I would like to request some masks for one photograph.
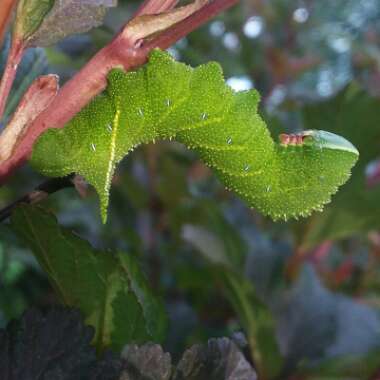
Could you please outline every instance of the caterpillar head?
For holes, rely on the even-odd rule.
[[[326,149],[341,150],[349,152],[359,156],[359,153],[355,146],[343,137],[330,132],[319,130],[306,130],[296,134],[280,134],[279,138],[281,145],[286,146],[290,145],[293,146],[298,146],[303,145],[312,147],[316,147],[320,149]]]

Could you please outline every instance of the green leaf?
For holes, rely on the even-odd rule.
[[[241,274],[244,270],[242,264],[239,266],[230,259],[226,251],[226,246],[223,242],[228,234],[227,230],[219,236],[202,227],[189,225],[185,225],[183,229],[183,238],[194,246],[198,250],[211,266],[213,273],[220,283],[226,296],[234,309],[246,333],[250,347],[253,359],[256,365],[257,372],[264,378],[272,379],[278,376],[283,366],[283,360],[277,343],[275,329],[275,321],[271,312],[267,306],[258,298],[254,286]],[[235,252],[236,257],[240,252]]]
[[[106,220],[109,192],[116,165],[125,155],[139,145],[159,139],[175,139],[196,151],[207,165],[212,167],[225,186],[235,191],[252,206],[275,219],[303,216],[320,209],[349,177],[351,168],[358,158],[358,152],[348,141],[338,136],[322,131],[308,131],[298,137],[299,144],[285,143],[275,143],[257,112],[259,97],[256,90],[236,93],[226,85],[219,64],[210,63],[194,69],[175,61],[166,53],[156,50],[151,54],[149,63],[135,72],[126,73],[121,70],[113,70],[109,75],[109,85],[106,92],[96,98],[86,107],[64,128],[47,131],[38,141],[33,152],[32,165],[42,173],[49,176],[61,176],[73,172],[81,173],[96,189],[100,195],[102,218]]]
[[[11,218],[13,228],[22,239],[29,245],[40,264],[46,272],[52,285],[64,304],[77,307],[83,312],[87,323],[95,327],[96,331],[94,340],[99,350],[109,345],[119,351],[127,342],[142,342],[148,339],[162,341],[166,325],[166,318],[162,305],[153,295],[148,287],[145,279],[139,269],[135,258],[128,254],[96,251],[85,241],[59,226],[53,215],[38,208],[30,206],[22,206],[15,211]]]
[[[312,128],[328,124],[332,126],[332,131],[342,135],[349,139],[357,146],[361,153],[360,159],[353,171],[350,181],[336,196],[333,203],[326,208],[324,214],[316,214],[305,224],[302,233],[302,244],[304,248],[310,248],[325,240],[332,239],[340,239],[356,233],[364,233],[380,227],[380,202],[380,186],[368,187],[366,179],[366,169],[369,163],[379,157],[380,151],[378,144],[373,143],[380,140],[380,100],[370,96],[356,85],[352,85],[334,98],[321,104],[308,106],[304,112],[304,120],[307,127]]]
[[[337,379],[338,380],[351,378],[352,379],[372,379],[374,374],[376,373],[380,367],[380,351],[378,349],[362,354],[355,354],[342,357],[335,357],[332,359],[323,361],[318,365],[311,369],[303,369],[301,364],[299,371],[300,375],[309,374],[308,379],[313,380]]]
[[[257,370],[264,378],[273,379],[279,375],[283,367],[284,361],[279,348],[276,337],[276,326],[274,317],[269,309],[258,297],[252,284],[243,277],[232,272],[225,271],[221,273],[221,277],[224,281],[224,288],[227,296],[239,317],[247,335],[253,359],[257,364]]]
[[[212,233],[205,228],[199,226],[189,225],[184,225],[182,235],[185,241],[190,242],[196,249],[200,251],[207,260],[214,265],[221,265],[226,267],[230,267],[231,265],[230,259],[227,254],[223,239],[222,238]]]

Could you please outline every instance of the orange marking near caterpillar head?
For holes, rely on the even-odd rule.
[[[304,141],[305,137],[306,137],[310,134],[306,134],[303,132],[296,134],[280,134],[279,137],[280,143],[283,145],[302,145]]]

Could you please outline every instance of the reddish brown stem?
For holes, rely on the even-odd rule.
[[[17,2],[17,0],[1,0],[0,13],[0,44],[1,46],[6,31],[7,29],[8,23],[12,13],[12,11],[14,7]]]
[[[22,139],[12,157],[0,166],[0,184],[4,181],[11,173],[28,159],[34,143],[40,134],[49,128],[61,128],[95,96],[101,92],[106,86],[106,77],[111,68],[122,67],[127,71],[145,63],[150,51],[155,48],[167,48],[220,12],[237,3],[239,0],[214,0],[189,17],[163,32],[162,34],[140,47],[136,47],[120,34],[108,45],[96,54],[73,78],[64,85],[49,107],[41,113]],[[153,0],[154,6],[146,3],[144,12],[169,5],[168,0],[161,1]]]
[[[123,66],[125,70],[130,70],[133,66],[137,66],[145,62],[146,57],[140,55],[134,50],[127,48],[123,51],[124,62],[122,63],[117,51],[124,46],[119,46],[121,42],[117,37],[112,43],[101,50],[75,75],[65,84],[47,109],[40,114],[21,140],[11,158],[9,159],[0,166],[0,183],[2,183],[14,170],[25,162],[30,154],[34,143],[41,133],[49,128],[61,128],[90,101],[95,96],[105,88],[107,83],[106,78],[107,74],[112,67]]]
[[[202,8],[181,22],[163,32],[157,37],[153,39],[142,47],[142,48],[147,55],[154,48],[166,49],[173,45],[176,42],[187,35],[194,30],[220,13],[238,3],[240,0],[215,0],[210,2]]]
[[[165,12],[171,9],[173,9],[178,2],[178,0],[145,0],[138,9],[134,17],[143,16],[141,15],[157,14],[163,12]]]
[[[123,56],[128,59],[122,62],[118,54],[118,49],[123,48],[120,44],[120,40],[116,39],[112,43],[101,50],[76,74],[64,85],[49,107],[42,113],[39,116],[34,123],[33,127],[28,135],[28,139],[35,140],[42,132],[48,128],[61,128],[90,101],[95,96],[105,89],[107,82],[106,78],[108,73],[112,68],[120,66],[127,71],[133,67],[143,63],[145,58],[138,54],[135,50],[128,48],[123,52]],[[25,141],[24,144],[19,146],[20,151],[25,145]]]
[[[16,74],[19,63],[20,64],[24,51],[24,47],[22,41],[18,40],[13,40],[6,64],[2,79],[0,85],[0,120],[2,119],[4,112],[7,100],[13,84]]]
[[[71,175],[61,178],[55,178],[47,180],[44,182],[31,192],[25,195],[6,207],[0,210],[0,223],[10,217],[14,209],[22,204],[34,204],[40,202],[45,199],[49,195],[61,190],[65,188],[74,187],[75,176]]]

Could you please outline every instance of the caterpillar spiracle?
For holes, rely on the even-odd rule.
[[[108,78],[109,84],[104,93],[98,96],[62,129],[50,129],[41,136],[34,148],[31,161],[33,166],[43,174],[49,176],[63,176],[73,172],[81,174],[96,188],[100,197],[103,220],[106,220],[109,192],[116,164],[126,155],[140,144],[162,139],[175,139],[197,152],[202,160],[211,168],[226,187],[234,191],[252,207],[276,220],[308,215],[314,210],[319,210],[349,177],[351,168],[358,159],[358,150],[344,138],[328,132],[311,130],[297,135],[280,135],[280,142],[274,141],[257,111],[259,96],[256,90],[235,92],[225,83],[221,68],[218,63],[210,63],[193,68],[175,61],[165,52],[156,50],[151,53],[148,64],[135,71],[126,73],[119,69],[112,70]]]

